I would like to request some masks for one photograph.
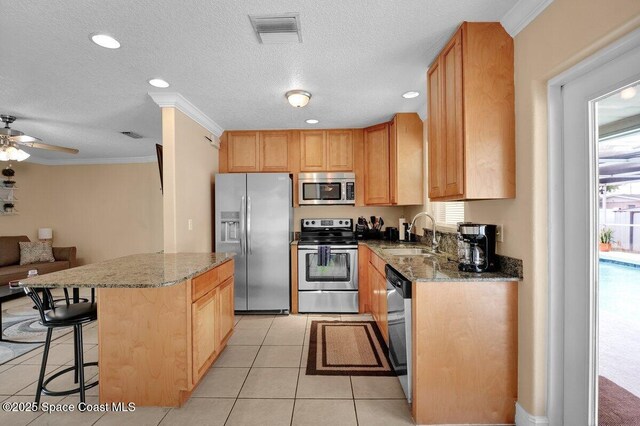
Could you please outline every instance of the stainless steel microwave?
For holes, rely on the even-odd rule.
[[[299,197],[299,205],[355,205],[355,173],[298,173]]]

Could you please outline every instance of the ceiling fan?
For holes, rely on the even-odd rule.
[[[6,126],[0,129],[0,161],[22,161],[28,158],[30,154],[20,149],[20,145],[33,148],[50,150],[74,154],[80,152],[76,149],[52,145],[43,143],[40,139],[26,135],[22,132],[10,128],[10,124],[16,120],[15,116],[1,114],[0,119]]]

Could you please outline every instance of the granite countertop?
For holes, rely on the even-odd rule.
[[[233,258],[234,253],[150,253],[148,254],[136,254],[69,269],[21,280],[19,285],[24,286],[54,288],[74,287],[83,288],[153,288],[169,286],[176,284],[205,272]]]
[[[426,245],[415,243],[401,243],[373,240],[363,240],[358,243],[367,246],[381,258],[408,279],[414,282],[432,282],[487,281],[491,282],[500,281],[521,281],[521,277],[500,272],[486,272],[480,273],[462,272],[458,270],[458,262],[452,255],[445,253],[428,256],[414,255],[389,255],[384,249],[413,248],[430,249]]]

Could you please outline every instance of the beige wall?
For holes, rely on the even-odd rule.
[[[465,220],[504,225],[505,242],[497,244],[498,253],[522,259],[524,264],[524,279],[519,285],[519,353],[518,402],[532,415],[546,415],[547,291],[547,81],[640,25],[640,0],[555,0],[550,6],[515,38],[516,159],[517,181],[517,196],[511,200],[465,202]],[[405,208],[405,216],[409,217],[421,210],[429,207],[426,199],[424,206]],[[425,145],[427,138],[427,123],[425,122]]]
[[[157,163],[97,165],[49,166],[22,162],[12,164],[16,172],[15,179],[19,188],[16,192],[18,215],[0,217],[0,235],[26,235],[33,240],[37,240],[37,230],[41,227],[53,228],[55,246],[76,246],[79,262],[84,264],[135,253],[158,251],[162,249],[162,198]]]
[[[363,216],[368,219],[371,216],[383,217],[384,222],[383,229],[387,227],[398,227],[398,219],[404,214],[404,207],[364,207],[342,206],[303,206],[294,209],[294,231],[300,231],[300,219],[305,218],[352,218],[356,224],[359,216]]]
[[[500,253],[522,259],[524,263],[524,279],[519,288],[519,378],[518,401],[530,414],[541,415],[546,414],[547,290],[547,81],[636,27],[640,24],[640,3],[636,0],[555,0],[545,11],[515,38],[516,155],[517,167],[517,196],[515,200],[473,202],[466,204],[466,219],[479,222],[502,223],[505,229],[505,240],[499,249]]]
[[[162,108],[164,196],[163,208],[164,214],[164,251],[169,252],[212,252],[213,206],[213,188],[214,176],[218,169],[218,150],[211,146],[206,137],[212,138],[210,132],[180,111],[174,108]],[[188,225],[190,220],[192,224],[192,230]]]

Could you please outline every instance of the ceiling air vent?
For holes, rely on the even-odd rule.
[[[134,139],[139,139],[143,138],[143,136],[139,134],[132,131],[124,131],[120,133],[122,134],[129,137],[130,137]]]
[[[251,23],[260,43],[265,44],[298,43],[302,42],[300,21],[299,14],[295,13],[286,13],[288,14],[270,15],[249,15]]]

